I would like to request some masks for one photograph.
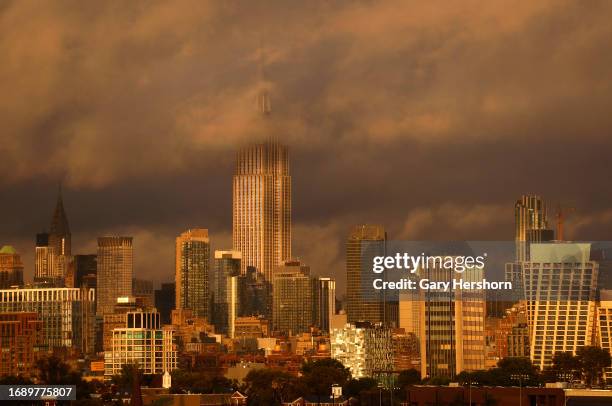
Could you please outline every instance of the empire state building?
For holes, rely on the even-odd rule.
[[[241,270],[244,275],[248,266],[255,267],[259,275],[263,275],[266,281],[271,282],[273,268],[291,257],[291,177],[289,171],[289,160],[287,147],[272,139],[254,144],[238,150],[235,173],[233,179],[233,249],[242,253]],[[269,102],[265,93],[259,103],[264,115],[269,115]]]

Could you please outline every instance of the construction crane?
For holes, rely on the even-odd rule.
[[[557,207],[556,217],[557,225],[557,241],[564,241],[564,223],[568,215],[576,210],[574,207],[562,207],[560,203]]]

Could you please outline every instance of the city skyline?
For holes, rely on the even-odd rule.
[[[150,275],[157,283],[173,280],[174,237],[189,227],[209,228],[213,250],[231,248],[232,177],[236,150],[270,135],[288,145],[291,154],[293,255],[309,264],[314,274],[336,277],[338,292],[345,292],[344,245],[347,233],[355,224],[382,224],[391,238],[503,240],[513,239],[512,202],[523,193],[544,196],[553,211],[557,203],[578,208],[567,220],[567,239],[610,239],[612,195],[604,186],[611,168],[605,154],[610,148],[610,58],[599,50],[609,48],[612,29],[606,21],[610,5],[598,2],[587,9],[571,3],[534,2],[517,9],[500,5],[409,5],[391,2],[383,5],[367,4],[328,6],[262,7],[254,4],[235,9],[198,5],[189,13],[172,12],[161,5],[145,9],[127,8],[117,15],[103,5],[85,5],[73,15],[63,12],[60,4],[36,12],[17,2],[2,10],[7,41],[0,43],[7,60],[0,72],[7,78],[2,110],[0,208],[6,215],[0,228],[0,244],[14,246],[23,258],[26,280],[33,276],[35,234],[45,230],[52,213],[58,181],[63,183],[64,204],[71,225],[73,254],[95,253],[96,237],[107,235],[133,235],[135,276]],[[257,96],[263,86],[270,89],[272,111],[265,127],[258,125]],[[105,30],[135,34],[129,45]],[[260,54],[265,55],[265,77],[258,74]],[[48,28],[47,43],[31,33]],[[201,29],[204,20],[217,29]],[[95,14],[85,30],[82,23]],[[169,26],[176,35],[167,37]]]

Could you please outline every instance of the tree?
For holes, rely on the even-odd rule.
[[[302,366],[302,379],[307,390],[308,394],[316,396],[319,400],[330,395],[332,385],[338,385],[342,386],[351,378],[350,370],[337,360],[329,358],[330,359],[323,359],[305,363]]]
[[[222,376],[210,375],[204,372],[194,372],[176,369],[176,370],[172,371],[172,382],[171,393],[226,393],[237,387],[236,383]]]
[[[594,381],[600,381],[604,368],[609,367],[612,363],[610,353],[606,350],[593,346],[586,346],[578,349],[576,353],[576,357],[582,373],[585,378],[585,381],[588,386],[592,385]]]
[[[299,379],[292,375],[282,371],[271,369],[259,369],[250,371],[244,379],[244,383],[241,389],[248,397],[248,401],[250,405],[279,405],[284,401],[291,401],[302,395],[304,390]]]
[[[497,384],[503,386],[509,386],[518,383],[524,386],[536,386],[540,384],[540,377],[537,368],[532,363],[530,359],[525,357],[508,357],[498,361],[498,367],[499,371],[496,377],[498,381]]]
[[[350,379],[346,382],[342,388],[342,393],[348,397],[355,396],[353,397],[358,397],[361,392],[374,388],[378,385],[378,381],[373,378],[361,378],[357,379]]]
[[[552,369],[557,379],[567,380],[571,380],[575,378],[579,374],[580,368],[580,363],[577,357],[570,352],[558,352],[554,354],[552,361],[553,364]]]
[[[417,384],[421,382],[420,372],[415,369],[407,369],[409,370],[404,370],[400,372],[397,379],[397,383],[400,388],[404,388],[405,386]]]
[[[432,385],[445,386],[449,384],[451,380],[449,377],[445,376],[434,376],[424,381],[425,384]]]
[[[36,364],[37,375],[40,382],[49,385],[75,385],[77,398],[80,400],[89,398],[92,391],[90,386],[87,382],[83,381],[79,372],[72,370],[70,366],[64,362],[59,358],[55,356],[49,356],[51,357],[42,358],[37,361]]]

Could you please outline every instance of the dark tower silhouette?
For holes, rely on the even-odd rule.
[[[58,191],[58,198],[50,226],[49,241],[49,246],[54,248],[55,252],[55,255],[71,256],[71,234],[67,217],[64,209],[61,184]]]

